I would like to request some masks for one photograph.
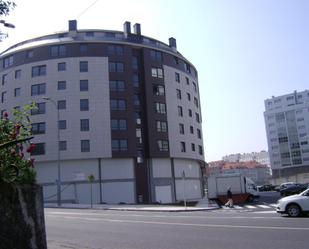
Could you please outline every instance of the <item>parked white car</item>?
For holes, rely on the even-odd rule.
[[[299,216],[304,213],[309,213],[309,188],[299,194],[286,197],[279,199],[277,203],[276,211],[279,213],[283,214],[287,214],[292,217],[296,217]]]

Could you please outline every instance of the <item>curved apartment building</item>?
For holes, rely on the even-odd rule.
[[[141,35],[141,27],[136,23],[131,33],[131,23],[125,22],[123,32],[103,30],[77,30],[77,21],[69,21],[69,31],[44,36],[18,43],[0,54],[1,64],[1,98],[0,105],[1,113],[9,112],[33,101],[37,103],[38,108],[31,113],[32,127],[36,147],[31,156],[35,158],[39,184],[43,185],[45,202],[52,202],[56,200],[58,172],[57,167],[61,168],[61,202],[90,203],[90,186],[87,176],[94,175],[93,196],[94,203],[150,203],[154,202],[171,203],[185,199],[197,199],[202,197],[202,183],[201,168],[204,164],[200,103],[197,72],[194,66],[177,51],[175,38],[170,38],[168,45],[154,39]]]

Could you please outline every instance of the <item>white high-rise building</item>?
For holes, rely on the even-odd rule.
[[[278,97],[274,97],[265,100],[265,110],[264,114],[268,144],[268,148],[270,158],[274,181],[278,183],[286,181],[305,182],[309,182],[309,98],[309,91],[307,90],[302,92],[296,92]]]

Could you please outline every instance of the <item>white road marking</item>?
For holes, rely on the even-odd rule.
[[[272,210],[270,211],[255,211],[251,213],[256,213],[265,214],[278,213],[276,211]]]
[[[255,209],[256,207],[257,206],[248,205],[243,206],[250,209]]]
[[[187,223],[165,222],[153,221],[131,220],[110,219],[96,218],[90,218],[74,216],[64,216],[52,215],[48,215],[46,216],[60,218],[80,220],[85,221],[98,221],[118,223],[128,223],[143,224],[162,225],[183,226],[202,227],[223,228],[235,228],[254,229],[258,229],[279,230],[296,230],[309,231],[309,227],[285,227],[279,226],[281,227],[272,226],[274,227],[266,226],[249,226],[241,225],[211,224],[201,224]]]
[[[234,208],[237,209],[243,209],[243,207],[236,205],[234,205]]]
[[[257,207],[260,207],[265,209],[268,208],[272,208],[270,206],[266,205],[257,205]]]

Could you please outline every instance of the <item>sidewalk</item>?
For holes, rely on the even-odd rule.
[[[106,210],[129,211],[140,211],[163,212],[183,212],[202,211],[213,210],[219,208],[217,204],[210,204],[207,200],[203,199],[198,202],[196,206],[190,206],[184,207],[185,206],[164,205],[158,205],[152,204],[146,205],[122,204],[116,205],[118,204],[94,204],[92,208],[94,210]],[[91,209],[91,204],[70,204],[66,203],[62,204],[60,208],[77,209]],[[57,203],[45,203],[44,206],[46,208],[58,208]]]

